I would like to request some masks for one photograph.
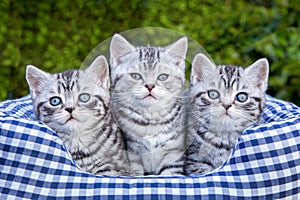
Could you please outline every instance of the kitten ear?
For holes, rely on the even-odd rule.
[[[265,92],[267,90],[268,82],[269,64],[267,59],[263,58],[258,60],[254,63],[245,69],[245,72],[249,79],[255,86],[259,88],[263,91]]]
[[[109,73],[109,69],[108,64],[106,58],[102,55],[98,56],[92,63],[85,71],[86,72],[91,76],[94,77],[96,77],[96,80],[99,80],[101,84],[102,85],[103,85],[107,88],[111,87],[110,86]]]
[[[34,99],[36,95],[40,94],[44,87],[46,87],[47,84],[49,79],[50,79],[51,74],[48,73],[43,71],[32,65],[27,65],[26,68],[26,79],[33,97]]]
[[[118,34],[114,34],[114,36],[112,38],[110,45],[110,54],[111,60],[116,60],[121,56],[129,52],[133,49],[136,48],[128,42],[125,38]]]
[[[193,85],[199,82],[205,81],[205,80],[209,73],[216,69],[216,65],[205,55],[201,53],[198,53],[194,58],[192,63],[191,76],[191,81],[190,79],[191,85]]]
[[[187,37],[183,37],[181,38],[175,42],[170,45],[164,48],[169,52],[170,52],[175,55],[182,59],[185,59],[186,57],[187,50],[188,46],[188,41]]]

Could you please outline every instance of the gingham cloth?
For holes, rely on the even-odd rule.
[[[0,103],[0,199],[43,199],[47,198],[64,199],[83,199],[87,198],[102,199],[237,199],[300,199],[300,109],[291,103],[285,102],[268,96],[261,124],[247,129],[238,140],[231,156],[223,166],[213,172],[201,175],[165,177],[156,176],[138,177],[122,177],[96,176],[80,171],[55,132],[36,120],[32,111],[32,102],[29,96],[19,99],[7,101]]]

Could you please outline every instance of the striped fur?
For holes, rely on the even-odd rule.
[[[247,128],[259,122],[261,117],[265,102],[265,92],[267,88],[268,70],[268,63],[266,59],[261,59],[245,69],[244,68],[231,65],[222,65],[216,66],[204,54],[199,54],[195,56],[192,66],[191,80],[188,121],[189,123],[188,140],[191,144],[187,151],[187,155],[185,173],[187,174],[208,172],[220,166],[226,161],[240,134]]]
[[[55,74],[50,74],[42,71],[33,66],[27,66],[27,70],[26,77],[29,84],[34,105],[35,113],[38,118],[55,131],[56,131],[77,163],[84,171],[99,175],[103,174],[110,175],[126,175],[126,151],[124,151],[124,145],[121,133],[112,117],[111,112],[109,86],[110,88],[108,63],[103,56],[99,56],[86,70],[69,70]]]
[[[187,39],[183,38],[165,48],[148,46],[142,47],[135,47],[130,44],[120,35],[115,35],[111,42],[111,73],[113,86],[112,99],[113,113],[115,118],[123,132],[128,153],[131,164],[131,175],[146,175],[151,174],[156,175],[163,174],[168,175],[183,174],[183,162],[184,141],[185,137],[184,130],[184,99],[183,92],[185,80],[185,65],[184,61],[187,49]]]

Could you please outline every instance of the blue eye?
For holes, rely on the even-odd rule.
[[[51,97],[49,101],[52,106],[57,106],[61,104],[62,102],[61,98],[59,97]]]
[[[219,98],[220,95],[218,91],[216,90],[209,90],[208,93],[209,98],[213,99],[214,100],[218,98]]]
[[[168,76],[167,74],[161,74],[158,76],[158,80],[163,81],[167,80]]]
[[[242,103],[246,102],[248,99],[248,95],[246,93],[242,92],[240,94],[239,92],[236,96],[236,100]]]
[[[88,102],[90,99],[90,95],[86,93],[83,93],[79,95],[79,101],[83,102],[84,103]]]
[[[131,73],[130,76],[135,80],[141,80],[142,78],[142,76],[140,74],[136,73]]]

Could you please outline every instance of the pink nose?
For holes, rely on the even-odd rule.
[[[152,84],[146,84],[145,87],[150,91],[156,86]]]

